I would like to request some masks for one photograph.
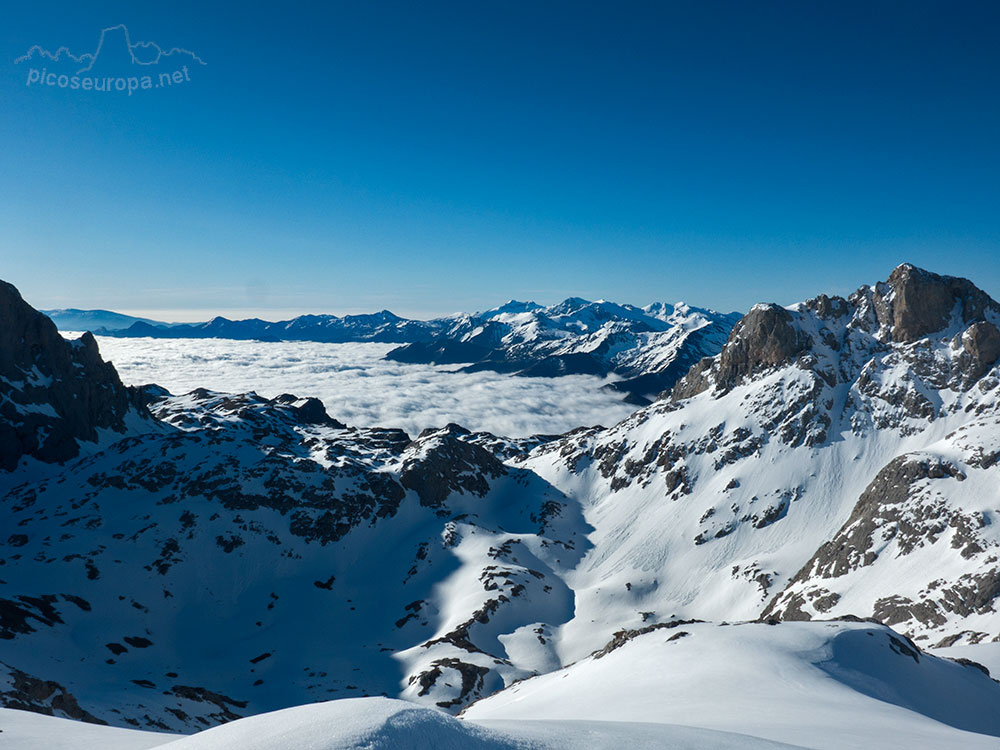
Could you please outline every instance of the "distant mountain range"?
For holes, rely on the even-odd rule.
[[[46,311],[62,330],[89,330],[96,334],[119,337],[196,338],[273,341],[306,341],[326,343],[372,342],[401,344],[386,355],[389,360],[418,364],[462,365],[461,372],[489,370],[522,376],[553,377],[582,374],[620,378],[606,387],[624,394],[630,403],[647,404],[659,393],[668,389],[700,358],[717,354],[740,314],[725,314],[680,303],[673,305],[658,303],[643,307],[571,298],[552,306],[514,301],[481,313],[456,315],[424,321],[402,318],[387,310],[365,315],[303,315],[287,321],[272,322],[259,319],[232,320],[219,316],[205,323],[165,324],[101,310],[66,310]]]
[[[106,310],[87,310],[71,308],[59,309],[40,310],[55,323],[59,330],[66,331],[89,331],[96,334],[104,335],[128,328],[134,324],[139,323],[165,329],[177,325],[140,317],[132,316]]]

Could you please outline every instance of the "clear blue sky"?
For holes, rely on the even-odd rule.
[[[1000,297],[1000,4],[987,2],[498,2],[460,1],[295,3],[139,3],[133,2],[6,4],[0,26],[0,277],[15,283],[36,307],[103,307],[187,320],[213,314],[370,311],[384,307],[417,316],[488,307],[513,297],[549,302],[573,295],[638,303],[680,300],[725,310],[745,309],[757,301],[793,302],[822,291],[842,293],[882,278],[903,260],[970,279]],[[102,28],[125,22],[134,38],[193,50],[208,64],[179,86],[127,96],[26,86],[26,67],[12,62],[32,45],[92,52]]]

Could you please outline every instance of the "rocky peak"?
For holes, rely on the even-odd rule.
[[[400,481],[403,486],[416,492],[422,505],[430,507],[440,507],[452,492],[468,493],[482,498],[489,490],[489,479],[496,478],[508,473],[503,463],[483,447],[462,439],[470,435],[469,431],[456,424],[449,424],[444,428],[436,430],[426,430],[406,448],[406,456],[401,466]]]
[[[678,383],[673,392],[674,400],[686,398],[706,390],[709,385],[708,374],[712,372],[715,384],[720,391],[725,392],[734,388],[750,376],[768,369],[790,364],[811,345],[810,337],[795,326],[791,312],[775,304],[757,304],[739,320],[733,329],[717,360],[703,359]],[[717,363],[713,371],[712,364]]]
[[[698,394],[714,385],[720,393],[725,393],[758,373],[797,362],[810,366],[802,357],[818,342],[838,352],[851,331],[848,355],[854,357],[883,349],[889,344],[909,344],[937,333],[957,334],[963,348],[965,381],[971,384],[983,376],[1000,358],[1000,305],[967,279],[939,275],[908,264],[897,266],[885,282],[863,287],[847,299],[822,295],[789,309],[773,304],[758,304],[739,320],[718,357],[698,361],[670,393],[675,402]],[[837,374],[828,368],[826,381],[832,383]],[[807,330],[820,337],[816,342]],[[815,318],[811,324],[801,318]]]
[[[748,376],[763,370],[791,363],[811,345],[808,336],[794,326],[791,312],[775,304],[755,306],[738,322],[721,354],[717,376],[717,384],[728,391]]]
[[[840,318],[848,314],[850,306],[847,300],[838,296],[831,297],[825,294],[821,294],[816,297],[804,303],[805,307],[815,313],[821,320],[830,320]]]
[[[292,394],[282,394],[271,400],[272,403],[285,406],[296,416],[299,422],[303,424],[327,426],[338,429],[343,429],[347,426],[341,422],[330,417],[322,401],[314,397],[299,398]]]
[[[967,279],[940,275],[918,268],[910,264],[902,264],[891,273],[887,281],[876,285],[873,297],[874,310],[879,324],[887,334],[887,338],[894,343],[910,343],[926,336],[943,330],[953,323],[965,325],[985,320],[989,311],[1000,318],[1000,305]]]
[[[31,456],[45,462],[61,462],[79,455],[78,441],[97,441],[99,428],[124,433],[126,415],[131,411],[144,417],[150,416],[137,393],[122,384],[112,364],[102,361],[95,338],[88,332],[75,342],[63,339],[52,321],[26,303],[14,286],[0,280],[0,470],[13,470],[23,456]]]

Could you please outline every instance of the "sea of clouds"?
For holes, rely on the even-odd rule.
[[[415,436],[423,429],[455,422],[471,430],[486,430],[500,435],[523,436],[538,433],[561,433],[580,426],[612,425],[635,410],[615,394],[600,389],[608,381],[591,376],[568,376],[557,378],[525,378],[487,372],[471,374],[457,373],[454,366],[411,365],[387,361],[382,358],[394,345],[367,343],[339,344],[219,340],[97,338],[103,358],[113,363],[126,385],[156,383],[179,395],[198,387],[229,392],[253,391],[268,398],[284,393],[321,398],[331,416],[353,426],[396,426]]]

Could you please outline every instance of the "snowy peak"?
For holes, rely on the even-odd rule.
[[[118,329],[95,329],[95,333],[119,337],[186,338],[219,338],[239,340],[284,341],[312,341],[330,343],[363,342],[399,343],[429,340],[433,332],[445,325],[445,320],[433,321],[420,321],[404,319],[387,310],[374,313],[340,317],[333,315],[302,315],[289,320],[273,322],[255,318],[234,321],[220,315],[205,323],[162,325],[138,321],[127,327]]]
[[[467,364],[465,371],[491,370],[525,376],[552,377],[571,375],[620,376],[619,380],[604,386],[624,394],[631,403],[646,404],[660,392],[669,389],[697,359],[718,353],[738,315],[726,315],[685,305],[672,306],[657,304],[642,308],[600,300],[593,302],[578,297],[547,307],[513,301],[480,316],[455,317],[428,341],[414,342],[389,352],[387,359],[428,364]]]
[[[504,304],[481,313],[478,313],[476,317],[480,317],[486,319],[491,319],[503,315],[512,314],[514,315],[533,312],[544,309],[542,306],[532,301],[523,302],[515,300],[510,300]]]

